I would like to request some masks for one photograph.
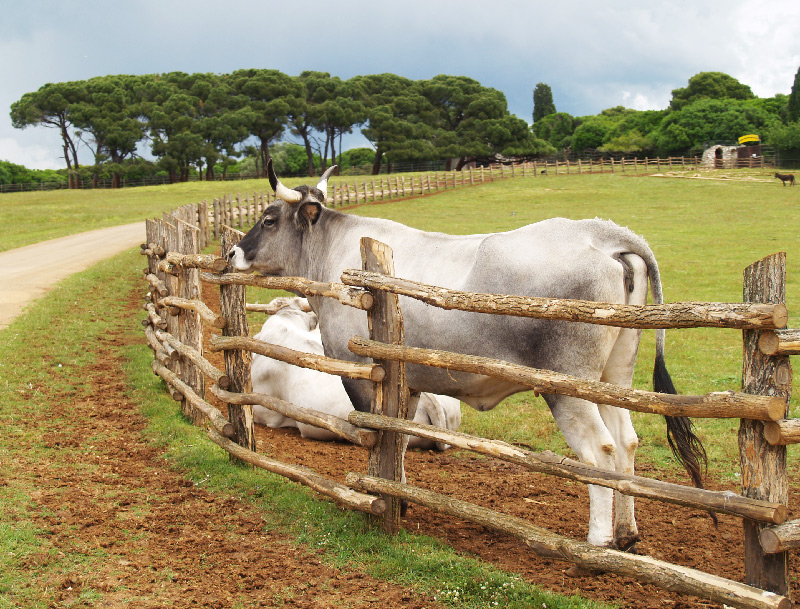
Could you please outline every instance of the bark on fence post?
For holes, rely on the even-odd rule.
[[[184,309],[180,312],[179,337],[183,344],[202,352],[203,338],[203,325],[199,314],[195,311]],[[177,225],[178,232],[177,251],[183,254],[199,254],[200,229],[178,220]],[[199,269],[182,268],[179,272],[179,296],[188,299],[199,299],[201,292],[199,276]],[[196,364],[184,358],[181,364],[181,378],[201,399],[205,399],[205,380],[203,374]],[[184,395],[181,405],[183,414],[195,424],[200,426],[206,417],[192,405]]]
[[[220,218],[220,208],[221,210],[219,199],[213,199],[213,235],[214,241],[218,240],[219,236]]]
[[[162,220],[163,232],[163,247],[165,252],[177,251],[177,229],[174,218],[165,213]],[[179,325],[179,310],[168,307],[163,307],[160,314],[166,319],[167,325],[167,331],[174,336],[178,337],[180,332]],[[165,273],[163,279],[169,291],[170,295],[178,296],[180,288],[178,278],[175,274]],[[168,366],[171,371],[180,376],[181,370],[181,362],[178,360],[171,362]],[[170,389],[173,399],[180,400],[181,398],[179,393],[173,389]]]
[[[379,360],[386,372],[384,380],[376,385],[371,411],[376,414],[407,419],[409,393],[406,381],[405,363],[399,361]],[[370,336],[375,340],[391,344],[402,344],[404,340],[403,322],[396,295],[386,292],[376,292],[374,305],[368,312]],[[394,432],[381,431],[379,435],[379,441],[369,454],[369,475],[400,482],[403,477],[404,435]],[[369,238],[362,238],[361,243],[362,264],[365,270],[394,275],[392,250],[384,244]],[[400,528],[400,499],[385,496],[388,507],[382,516],[383,528],[388,534],[395,534]]]
[[[156,220],[146,219],[145,221],[146,229],[145,248],[149,249],[151,245],[160,245],[158,228]],[[148,267],[147,272],[154,274],[157,272],[157,268],[158,260],[153,256],[148,256]],[[153,302],[158,299],[154,297]]]
[[[788,504],[788,480],[786,466],[786,446],[771,446],[764,438],[764,422],[742,419],[739,431],[739,446],[742,475],[742,494],[748,497]],[[792,373],[788,355],[763,355],[758,346],[760,331],[746,329],[743,333],[744,348],[743,377],[743,391],[747,393],[780,396],[788,402],[791,391]],[[782,595],[788,595],[788,553],[766,554],[760,544],[759,537],[764,526],[745,519],[744,524],[744,542],[746,583]],[[780,252],[754,263],[744,271],[743,298],[745,302],[785,303],[785,253]]]
[[[249,336],[245,305],[246,299],[244,286],[222,284],[220,288],[220,310],[227,323],[222,332],[224,336]],[[230,391],[236,393],[248,393],[252,391],[250,371],[250,366],[252,357],[250,353],[242,350],[226,350],[224,354],[226,373],[230,380]],[[256,447],[253,423],[252,405],[242,405],[228,404],[228,418],[234,428],[235,433],[234,442],[254,452]],[[223,257],[244,235],[240,232],[225,225],[222,230],[221,243],[221,253]],[[236,272],[230,264],[225,272]],[[232,455],[230,460],[237,460]]]

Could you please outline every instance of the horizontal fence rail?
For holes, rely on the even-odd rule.
[[[340,283],[320,283],[300,277],[264,277],[234,272],[222,257],[199,254],[199,243],[222,232],[226,250],[243,235],[229,226],[253,220],[270,200],[269,195],[183,207],[164,221],[150,222],[142,251],[150,264],[144,274],[149,290],[144,327],[146,339],[154,351],[153,372],[161,377],[188,417],[210,426],[208,436],[234,458],[305,484],[342,505],[381,517],[388,531],[399,527],[399,497],[518,535],[538,554],[634,577],[670,590],[701,596],[738,607],[789,607],[787,597],[646,557],[636,557],[565,538],[518,519],[382,478],[398,479],[402,467],[401,438],[412,435],[516,463],[534,471],[616,490],[623,494],[737,516],[756,527],[764,552],[779,558],[800,545],[800,521],[787,522],[786,499],[723,491],[710,491],[597,468],[549,452],[535,453],[505,443],[389,417],[353,411],[347,420],[251,391],[248,366],[253,353],[311,369],[376,383],[373,411],[390,407],[404,417],[405,363],[427,365],[473,374],[495,376],[540,393],[560,393],[638,411],[672,416],[727,417],[763,421],[764,440],[777,445],[800,441],[800,419],[786,419],[787,397],[766,392],[714,392],[696,397],[642,391],[473,356],[404,346],[401,314],[396,295],[412,297],[438,308],[639,328],[716,327],[742,329],[759,337],[757,349],[766,358],[793,353],[800,331],[783,329],[788,315],[783,301],[742,303],[678,303],[637,306],[462,292],[395,278],[389,248],[374,241],[361,249],[367,270],[346,270]],[[370,320],[371,338],[352,337],[351,352],[374,360],[375,364],[357,364],[304,353],[250,338],[244,310],[275,310],[247,305],[243,294],[247,285],[331,298],[366,312]],[[346,486],[305,468],[270,459],[256,452],[252,424],[252,406],[261,406],[295,420],[329,430],[339,437],[369,450],[369,476],[350,473]],[[406,181],[401,177],[362,186],[332,188],[329,205],[346,205],[380,196],[417,196],[439,189],[467,186],[498,177],[540,174],[551,169],[533,165],[436,174]],[[218,370],[202,354],[203,324],[227,335],[209,338],[210,349],[225,353],[225,371]],[[199,297],[201,281],[220,286],[221,315],[213,312]],[[778,366],[773,373],[778,385],[792,382],[789,366]],[[204,399],[207,391],[228,405],[228,418]],[[748,583],[779,591],[784,584],[751,579],[748,565]],[[603,165],[577,163],[578,171],[602,169]],[[577,167],[558,163],[552,169],[569,173]],[[751,448],[742,448],[742,459],[753,459]],[[614,161],[611,170],[625,171],[626,164]],[[203,379],[211,379],[213,385],[207,390]]]
[[[572,321],[631,328],[651,329],[711,327],[741,329],[772,329],[785,327],[789,313],[783,304],[682,302],[664,304],[642,305],[609,304],[590,301],[473,293],[443,288],[409,280],[358,270],[344,270],[341,279],[344,284],[411,297],[431,305],[446,309],[556,320]]]
[[[229,285],[250,286],[301,293],[307,296],[322,296],[335,299],[344,304],[362,310],[368,310],[372,307],[373,301],[372,294],[366,290],[337,283],[324,283],[297,277],[267,277],[235,272],[220,274],[204,272],[200,274],[201,281],[222,285]]]
[[[256,393],[235,393],[224,391],[215,386],[211,388],[213,394],[224,402],[242,405],[259,405],[297,421],[330,431],[338,436],[355,444],[367,448],[372,448],[377,443],[378,435],[376,431],[366,428],[360,428],[343,419],[290,403],[268,395]]]
[[[681,416],[697,418],[741,418],[772,421],[782,418],[787,402],[781,398],[732,392],[716,392],[698,396],[655,393],[636,389],[630,389],[599,381],[593,381],[551,371],[535,369],[499,360],[435,350],[386,344],[354,336],[349,342],[349,348],[355,355],[391,360],[495,377],[529,387],[538,393],[554,393],[584,399],[591,402],[611,405],[639,412],[669,416]]]
[[[385,377],[385,370],[379,364],[361,364],[348,361],[335,359],[316,354],[301,352],[285,347],[264,342],[259,340],[243,337],[230,337],[212,336],[210,342],[210,350],[217,351],[236,349],[245,350],[287,363],[347,378],[368,380],[374,382],[381,382]]]
[[[393,431],[446,443],[453,446],[520,465],[534,471],[579,482],[612,488],[623,494],[657,500],[678,505],[717,512],[774,524],[782,524],[787,518],[788,508],[782,504],[756,500],[741,496],[729,491],[712,491],[670,483],[634,475],[622,474],[592,466],[547,451],[539,453],[524,450],[505,442],[476,437],[463,433],[381,415],[353,411],[347,419],[359,428]]]
[[[652,584],[664,589],[709,599],[732,606],[756,609],[790,609],[793,605],[788,598],[744,584],[652,558],[598,547],[562,536],[518,518],[491,510],[451,497],[397,482],[350,472],[347,477],[348,484],[364,491],[378,493],[404,499],[445,514],[480,524],[488,528],[499,530],[524,540],[535,553],[546,558],[566,561],[589,570],[610,572],[634,578],[639,581]]]

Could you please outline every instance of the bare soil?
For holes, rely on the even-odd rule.
[[[557,533],[577,539],[585,539],[588,533],[588,491],[585,485],[532,472],[520,466],[458,450],[442,452],[411,450],[406,455],[406,474],[409,483],[525,519]],[[401,523],[405,529],[445,540],[459,552],[479,557],[552,591],[618,603],[625,607],[650,608],[676,607],[683,608],[722,607],[717,603],[673,593],[620,576],[605,574],[572,578],[568,576],[569,563],[539,558],[523,543],[514,537],[412,505]],[[639,553],[738,581],[745,581],[741,518],[719,515],[719,525],[715,527],[707,512],[641,499],[637,503],[637,521],[642,539],[636,548]],[[297,429],[274,429],[256,426],[257,450],[278,459],[308,467],[327,477],[344,483],[348,471],[367,473],[367,454],[364,449],[342,442],[321,442],[302,438]],[[639,465],[637,473],[687,485],[688,479],[667,477],[651,468]],[[204,300],[213,308],[218,307],[216,290],[208,285],[204,290]],[[800,484],[791,488],[789,506],[797,506],[800,499]],[[713,480],[706,480],[706,488],[739,492],[738,488],[724,487]],[[796,568],[790,568],[792,598],[797,598]],[[221,356],[207,351],[207,356],[221,368],[225,368]],[[216,403],[224,411],[226,405]]]
[[[0,477],[33,476],[38,489],[33,498],[42,508],[39,522],[55,548],[105,550],[110,558],[98,572],[46,583],[57,590],[57,606],[90,606],[78,597],[86,587],[104,592],[103,607],[232,607],[237,601],[252,607],[439,607],[432,597],[355,572],[342,572],[323,563],[314,551],[296,546],[291,539],[264,530],[262,517],[241,501],[205,491],[165,466],[159,451],[143,439],[144,420],[127,394],[118,346],[127,340],[122,332],[96,345],[98,363],[85,373],[91,381],[91,394],[80,401],[53,394],[51,416],[69,418],[70,424],[48,432],[43,440],[55,451],[53,461],[45,463],[21,460]],[[445,452],[413,451],[407,457],[407,473],[411,483],[521,517],[559,533],[582,539],[587,535],[588,498],[585,486],[532,473],[517,466],[455,450]],[[479,557],[551,590],[619,603],[625,607],[713,607],[717,604],[673,594],[610,574],[571,578],[564,574],[569,564],[537,558],[526,546],[512,537],[411,505],[402,525],[409,531],[444,539],[458,552]],[[716,529],[704,512],[640,500],[637,513],[643,539],[638,549],[645,554],[743,582],[741,521],[723,515]],[[299,463],[341,482],[348,471],[366,472],[366,452],[345,443],[324,443],[302,439],[296,431],[257,428],[258,450],[291,463]],[[29,559],[32,570],[48,562],[50,554],[45,552]],[[131,316],[139,315],[139,293],[131,295]],[[795,484],[789,505],[798,505],[798,488]],[[793,597],[799,592],[793,568]],[[51,429],[45,420],[30,421]],[[101,444],[93,441],[99,434],[105,438]],[[91,444],[92,451],[76,450]]]

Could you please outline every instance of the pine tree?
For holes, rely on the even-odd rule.
[[[788,121],[792,122],[800,119],[800,67],[795,76],[788,102]]]
[[[533,123],[548,115],[556,113],[556,108],[553,100],[552,91],[549,85],[542,83],[538,83],[533,92]]]

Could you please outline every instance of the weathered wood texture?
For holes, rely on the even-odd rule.
[[[381,381],[385,376],[385,370],[378,364],[362,364],[299,351],[247,337],[228,337],[212,336],[209,345],[211,351],[239,349],[266,356],[286,363],[335,375],[349,378],[369,380],[375,382]]]
[[[789,317],[784,304],[714,303],[687,302],[645,306],[601,303],[590,301],[527,297],[463,292],[429,285],[409,280],[355,270],[345,270],[341,277],[343,283],[376,291],[384,291],[412,297],[440,308],[545,319],[583,322],[604,325],[643,329],[708,327],[769,329],[784,327]]]
[[[201,300],[175,296],[166,296],[159,301],[160,305],[166,307],[174,307],[185,310],[194,312],[199,315],[202,320],[209,325],[216,328],[224,328],[226,324],[226,320],[224,316],[216,314]]]
[[[760,334],[758,345],[761,352],[767,355],[800,355],[800,329],[781,329],[772,331],[765,331]]]
[[[789,609],[792,605],[788,598],[693,569],[661,561],[648,557],[603,548],[564,537],[520,519],[450,497],[396,482],[348,472],[347,485],[367,491],[402,498],[445,514],[477,523],[488,528],[499,530],[522,539],[536,554],[546,558],[570,562],[586,569],[604,571],[634,578],[638,581],[653,584],[663,589],[708,599],[734,607],[753,609]]]
[[[157,329],[154,334],[161,341],[169,345],[181,356],[188,359],[201,369],[204,375],[209,378],[222,389],[228,389],[230,386],[230,381],[226,374],[218,369],[205,358],[199,350],[184,344],[169,333]]]
[[[225,270],[227,263],[224,258],[214,255],[195,253],[191,253],[169,252],[166,256],[166,261],[175,266],[186,268],[191,268],[208,270],[216,272],[221,272]]]
[[[742,475],[742,494],[750,498],[788,504],[788,484],[785,446],[769,444],[764,436],[764,425],[761,421],[741,420],[739,432],[739,445]],[[744,392],[755,394],[777,396],[788,403],[790,397],[792,374],[788,355],[764,355],[758,347],[759,331],[747,330],[743,332],[744,354],[742,381]],[[780,594],[788,594],[788,553],[765,554],[759,539],[763,525],[749,521],[744,521],[744,536],[746,579],[748,584]],[[785,298],[785,253],[778,253],[756,262],[744,271],[743,301],[750,302],[784,303]],[[788,413],[788,405],[783,417]]]
[[[144,308],[147,312],[147,319],[143,321],[143,325],[152,325],[152,326],[163,330],[167,328],[167,320],[158,313],[154,304],[150,302],[144,304]]]
[[[218,432],[226,437],[233,437],[235,433],[233,427],[230,423],[222,414],[219,410],[204,400],[199,396],[185,383],[174,373],[154,359],[151,363],[154,373],[161,377],[167,384],[173,387],[192,403],[193,407],[200,411],[210,423]]]
[[[222,436],[214,430],[210,429],[208,434],[211,439],[225,450],[234,458],[303,484],[349,508],[376,515],[382,514],[386,508],[384,499],[355,491],[351,488],[326,478],[303,466],[291,465],[278,461],[244,448]]]
[[[765,422],[764,429],[764,438],[772,445],[786,445],[800,443],[800,419],[782,419],[777,421]]]
[[[220,311],[227,322],[222,331],[225,336],[249,336],[249,332],[245,309],[246,298],[245,287],[240,285],[223,283],[220,287]],[[226,373],[230,380],[230,391],[237,393],[248,393],[252,390],[250,371],[252,357],[249,352],[242,350],[225,350],[224,355]],[[252,406],[229,404],[228,416],[235,430],[235,441],[244,448],[255,451],[256,446],[253,422]],[[221,249],[223,256],[240,240],[243,234],[224,225],[221,236]],[[228,270],[233,272],[233,267],[229,266]]]
[[[257,312],[272,315],[285,306],[282,304],[272,304],[276,301],[264,304],[256,303],[246,303],[246,311]],[[301,310],[308,312],[313,311],[307,302],[301,306]]]
[[[201,276],[201,281],[222,285],[235,285],[259,287],[301,293],[307,296],[321,296],[333,298],[346,305],[363,310],[367,310],[372,306],[373,296],[367,291],[360,288],[355,288],[338,283],[330,283],[318,282],[299,277],[270,277],[260,276],[244,273],[230,272],[222,274],[203,272]]]
[[[539,393],[556,393],[621,407],[634,411],[664,415],[703,418],[751,418],[763,420],[775,420],[784,416],[786,404],[782,397],[759,396],[733,392],[715,392],[700,396],[671,395],[626,388],[607,383],[583,379],[551,371],[530,368],[494,359],[419,348],[384,344],[355,336],[349,341],[348,348],[358,355],[390,360],[402,359],[409,363],[425,365],[496,377],[530,387]]]
[[[406,381],[405,363],[397,360],[380,360],[376,361],[385,369],[385,378],[376,384],[371,409],[372,413],[391,417],[407,419],[409,392]],[[375,295],[372,307],[367,312],[369,330],[372,339],[391,344],[402,344],[404,340],[403,322],[396,294],[381,292]],[[368,474],[391,480],[404,480],[404,464],[405,440],[402,434],[385,431],[379,433],[377,445],[369,450]],[[391,275],[394,271],[392,250],[384,244],[369,238],[361,238],[362,264],[365,270]],[[392,497],[387,502],[387,509],[383,516],[383,527],[390,534],[396,533],[400,527],[401,501]]]
[[[760,542],[764,552],[772,554],[781,553],[800,548],[800,520],[796,519],[779,525],[767,527],[761,530],[760,535]]]
[[[169,291],[165,283],[158,276],[153,273],[147,273],[146,278],[151,287],[152,292],[158,297],[165,297],[169,295]]]
[[[360,446],[371,448],[378,442],[378,432],[370,429],[360,429],[344,419],[287,402],[265,394],[255,393],[232,393],[213,386],[210,391],[221,400],[230,404],[247,405],[259,405],[297,421],[328,430],[342,438]]]
[[[156,335],[156,331],[152,325],[146,324],[144,328],[145,336],[152,350],[153,350],[155,359],[160,363],[166,367],[171,357],[170,353],[165,347]],[[173,348],[173,352],[177,355],[177,353]]]
[[[713,491],[675,484],[638,476],[619,473],[584,464],[548,451],[539,453],[528,451],[501,441],[485,439],[414,422],[354,411],[348,417],[349,421],[360,428],[384,429],[414,435],[524,466],[534,471],[588,484],[612,488],[626,495],[661,501],[692,508],[713,511],[773,524],[784,523],[789,510],[782,504],[743,497],[729,491]]]
[[[177,228],[174,221],[174,218],[165,213],[161,222],[163,234],[163,246],[166,252],[177,250]],[[180,336],[180,331],[178,317],[179,309],[174,308],[162,304],[163,298],[156,303],[159,313],[166,320],[167,324],[166,330],[174,336]],[[167,286],[170,296],[166,297],[179,297],[179,289],[178,276],[171,274],[163,274],[162,278]],[[178,359],[168,364],[169,369],[180,377],[181,373],[181,361]],[[173,391],[173,399],[180,399],[180,395]]]
[[[180,339],[183,344],[195,350],[203,350],[203,326],[200,313],[193,309],[187,309],[179,318]],[[178,274],[179,296],[191,302],[196,302],[204,305],[201,300],[199,274],[196,269],[188,267],[181,267]],[[195,226],[178,219],[176,223],[178,235],[177,251],[187,255],[197,255],[199,251],[199,231]],[[182,363],[181,379],[201,398],[205,398],[205,380],[202,370],[190,359],[184,359]],[[185,415],[196,423],[202,421],[202,414],[194,408],[189,400],[183,399],[182,404],[182,409]]]

